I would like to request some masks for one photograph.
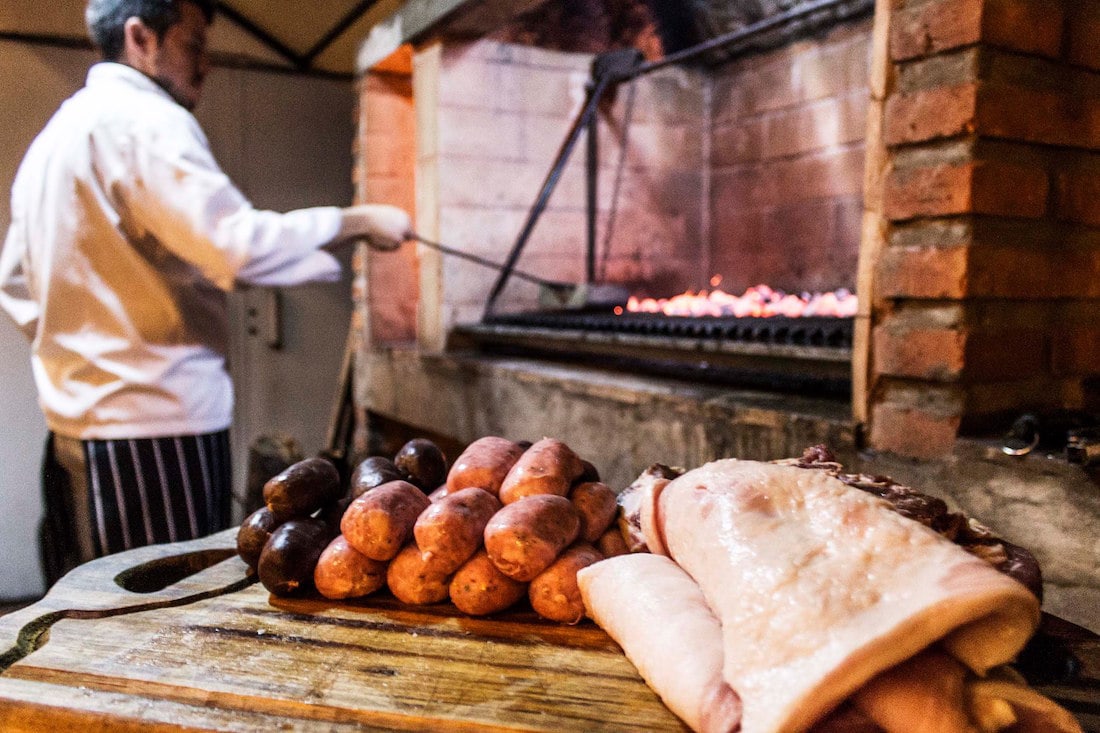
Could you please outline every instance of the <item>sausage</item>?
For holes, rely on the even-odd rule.
[[[320,556],[331,538],[328,527],[322,520],[314,518],[288,520],[275,529],[261,551],[257,564],[257,575],[263,586],[272,593],[279,596],[300,595],[312,585],[315,568]]]
[[[353,548],[343,535],[338,535],[327,546],[321,554],[314,571],[314,585],[321,595],[330,599],[339,599],[359,597],[375,592],[385,585],[387,563],[367,557]]]
[[[525,449],[512,441],[496,436],[486,436],[474,441],[464,450],[454,462],[448,474],[447,481],[448,491],[455,491],[463,488],[476,487],[481,488],[496,496],[505,477],[516,462],[523,454]]]
[[[531,604],[536,613],[545,618],[567,624],[576,624],[585,616],[585,605],[577,581],[578,571],[603,559],[603,555],[589,543],[577,543],[567,549],[550,566],[531,581],[528,592]]]
[[[280,524],[279,519],[264,505],[244,519],[238,531],[236,542],[237,553],[250,569],[255,570],[261,553],[272,533]]]
[[[550,494],[540,494],[527,497],[505,506],[489,520],[484,533],[485,548],[494,565],[506,575],[515,580],[528,582],[550,565],[564,549],[578,537],[580,529],[580,519],[571,502],[566,497]]]
[[[507,577],[494,565],[484,550],[480,550],[456,572],[449,585],[449,594],[452,602],[458,610],[470,615],[479,616],[502,611],[518,602],[527,592],[527,584]]]
[[[392,559],[410,538],[413,526],[418,516],[430,503],[426,495],[411,483],[400,480],[384,484],[364,493],[353,501],[344,512],[340,525],[341,531],[351,546],[371,559],[385,561]]]
[[[404,603],[412,605],[424,605],[445,601],[449,595],[449,584],[454,570],[441,567],[436,556],[429,556],[421,551],[415,543],[408,543],[389,564],[386,574],[386,582],[390,590],[396,598]]]
[[[581,539],[590,543],[595,543],[616,518],[618,507],[616,494],[610,487],[600,481],[576,484],[570,492],[569,497],[581,519]]]
[[[452,573],[475,553],[481,545],[486,524],[501,507],[497,498],[483,489],[471,487],[456,491],[433,503],[421,513],[414,526],[414,536],[418,547],[448,573]]]
[[[551,438],[543,438],[528,448],[512,467],[501,485],[499,495],[502,503],[509,504],[526,496],[538,494],[554,494],[562,496],[567,495],[571,485],[584,471],[580,458],[564,442]]]
[[[609,527],[600,537],[596,543],[596,547],[605,558],[613,557],[630,553],[630,549],[617,523]]]
[[[447,459],[442,450],[431,440],[424,438],[414,438],[406,443],[394,457],[393,463],[405,479],[422,489],[426,495],[444,482],[448,474]]]
[[[271,478],[264,484],[262,492],[265,505],[281,524],[286,519],[307,517],[325,505],[339,498],[343,490],[338,469],[328,460],[317,456],[297,462]]]
[[[601,481],[599,470],[589,461],[581,459],[582,469],[582,474],[576,479],[576,483],[585,482],[597,482]]]
[[[350,478],[349,494],[351,499],[357,498],[364,493],[385,483],[397,480],[403,480],[404,478],[391,459],[380,456],[372,456],[364,459],[357,465]]]

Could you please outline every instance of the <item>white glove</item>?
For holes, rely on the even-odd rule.
[[[338,240],[361,238],[365,239],[369,246],[384,251],[393,251],[411,237],[412,227],[410,216],[404,209],[395,206],[383,204],[363,204],[343,208],[341,225]]]

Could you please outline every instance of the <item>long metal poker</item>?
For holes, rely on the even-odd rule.
[[[407,237],[428,247],[450,255],[462,258],[500,272],[506,270],[504,265],[481,257],[465,251],[459,250],[425,238],[415,233],[410,232]],[[548,280],[511,267],[510,272],[516,277],[556,291],[571,291],[576,289],[576,284]]]

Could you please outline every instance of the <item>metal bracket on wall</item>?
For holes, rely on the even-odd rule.
[[[281,350],[284,344],[283,339],[283,307],[281,291],[276,288],[257,288],[246,293],[246,331],[248,335],[260,338],[267,347],[273,350]]]

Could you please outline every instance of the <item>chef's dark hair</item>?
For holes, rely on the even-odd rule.
[[[202,11],[208,23],[212,22],[215,10],[215,0],[89,0],[85,13],[85,19],[91,40],[106,60],[119,60],[124,48],[124,27],[127,20],[132,17],[138,18],[162,39],[167,30],[181,19],[180,6],[183,2],[193,3]]]

